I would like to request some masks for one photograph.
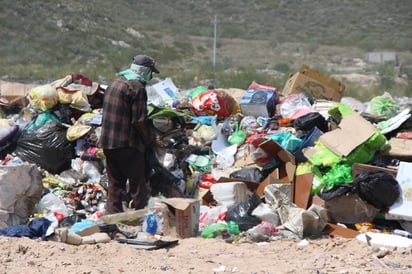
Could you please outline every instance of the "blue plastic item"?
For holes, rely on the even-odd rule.
[[[321,130],[316,127],[313,128],[313,129],[309,131],[309,132],[302,141],[302,142],[294,154],[296,159],[299,161],[297,162],[305,162],[308,160],[303,154],[302,149],[308,147],[312,147],[316,144],[314,144],[320,137],[323,133]]]
[[[74,233],[81,231],[85,229],[93,226],[97,224],[91,220],[87,219],[83,219],[82,221],[74,223],[71,227],[70,226],[69,232]]]
[[[146,221],[146,232],[150,234],[155,234],[157,231],[157,224],[156,215],[153,213],[149,214],[148,214],[145,221]]]

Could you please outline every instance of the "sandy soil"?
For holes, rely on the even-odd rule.
[[[369,246],[365,243],[356,239],[349,239],[337,237],[332,238],[327,236],[320,239],[307,239],[308,244],[301,246],[301,240],[282,239],[268,242],[247,242],[229,243],[220,238],[206,239],[200,237],[180,239],[177,245],[167,248],[152,250],[135,249],[133,245],[120,243],[114,239],[108,243],[90,244],[77,246],[55,241],[34,240],[27,238],[4,237],[0,236],[0,273],[94,273],[271,273],[412,273],[412,247],[400,248],[376,246]]]

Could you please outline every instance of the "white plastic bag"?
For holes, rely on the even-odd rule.
[[[56,212],[62,214],[66,217],[72,214],[72,210],[67,207],[64,202],[64,201],[54,194],[53,193],[49,193],[45,195],[44,195],[39,202],[36,207],[36,212],[41,213],[46,213],[46,214],[51,212],[54,213]]]
[[[28,165],[0,166],[0,228],[4,228],[10,226],[18,225],[26,223],[30,215],[32,215],[36,204],[40,199],[43,189],[41,178],[41,173],[35,165],[30,164]]]

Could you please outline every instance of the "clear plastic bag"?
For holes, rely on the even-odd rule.
[[[283,98],[280,103],[280,113],[284,118],[291,117],[292,117],[295,112],[301,109],[307,109],[312,111],[313,109],[312,105],[309,100],[307,96],[302,93],[298,93],[300,94],[291,94]]]

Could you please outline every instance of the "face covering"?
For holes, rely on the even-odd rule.
[[[151,68],[135,64],[131,64],[130,68],[121,72],[117,73],[118,76],[122,76],[127,80],[139,80],[145,83],[149,83],[152,78],[152,72]]]

